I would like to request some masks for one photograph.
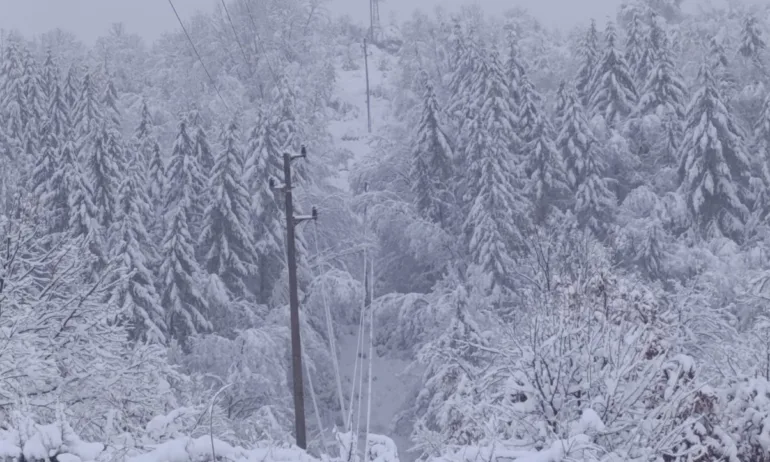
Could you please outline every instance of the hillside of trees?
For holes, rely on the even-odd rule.
[[[404,400],[388,431],[414,444],[400,449],[402,459],[460,462],[501,457],[517,460],[664,461],[767,461],[770,453],[770,8],[733,2],[726,8],[684,13],[679,0],[626,0],[607,24],[588,23],[569,31],[550,31],[523,10],[513,9],[503,17],[488,17],[478,7],[420,12],[375,34],[373,67],[384,77],[371,90],[377,104],[373,132],[355,139],[363,149],[349,149],[331,127],[365,121],[340,94],[363,61],[360,45],[369,32],[346,19],[329,16],[320,0],[232,0],[225,9],[199,14],[180,29],[149,45],[117,23],[91,47],[71,33],[57,29],[37,37],[3,34],[0,72],[0,439],[22,449],[34,423],[56,425],[74,441],[99,441],[107,445],[81,460],[112,460],[179,436],[215,438],[229,452],[294,442],[284,203],[268,181],[283,178],[282,154],[308,146],[308,160],[295,164],[295,206],[300,213],[319,207],[319,221],[298,227],[299,280],[306,373],[307,419],[313,456],[328,452],[334,429],[345,430],[358,395],[340,391],[340,332],[365,328],[371,313],[362,309],[365,270],[373,270],[372,335],[377,357],[406,359],[420,383],[403,387]],[[42,460],[57,453],[19,456],[0,444],[0,457]],[[390,461],[375,451],[363,459]],[[190,460],[211,460],[204,450]]]

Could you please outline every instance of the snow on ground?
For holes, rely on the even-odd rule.
[[[378,355],[375,350],[372,366],[372,415],[370,423],[372,433],[385,435],[393,439],[398,448],[401,462],[408,462],[414,460],[414,456],[406,452],[412,445],[407,438],[392,434],[390,426],[393,419],[410,398],[409,393],[416,378],[408,376],[402,374],[408,365],[408,361]],[[340,364],[342,379],[347,401],[350,395],[356,358],[358,334],[357,326],[341,330],[339,344],[341,353]],[[364,374],[364,383],[361,401],[361,437],[359,441],[359,447],[363,449],[366,423],[367,395],[367,386],[366,375],[368,371],[368,332],[364,340],[363,362]],[[353,414],[353,423],[357,418],[357,405]],[[357,397],[352,401],[357,404]]]
[[[368,133],[367,121],[366,72],[361,51],[360,67],[356,69],[347,70],[338,64],[335,95],[344,110],[338,119],[330,121],[328,127],[337,148],[347,149],[351,155],[348,167],[366,158],[371,152],[370,142],[387,121],[390,113],[390,101],[378,96],[370,96],[372,134]],[[391,434],[391,422],[409,398],[409,394],[415,378],[400,376],[410,362],[375,354],[373,365],[371,432],[391,437],[398,447],[401,461],[408,462],[415,458],[406,452],[411,445],[408,439]],[[338,328],[340,332],[339,344],[341,353],[340,366],[346,400],[350,398],[357,347],[358,326]],[[387,84],[388,72],[383,70],[382,62],[392,60],[391,56],[375,47],[369,46],[369,81],[370,93],[382,94],[376,90]],[[360,448],[363,452],[366,421],[367,389],[365,381],[362,400]],[[349,170],[340,171],[335,186],[349,192]],[[368,373],[368,333],[363,353],[364,374]],[[357,407],[353,414],[353,422],[357,420]],[[352,401],[357,404],[357,397]]]
[[[368,134],[367,113],[366,73],[363,58],[363,50],[361,56],[359,69],[345,70],[342,65],[337,65],[337,75],[335,95],[339,102],[349,109],[337,119],[329,122],[328,129],[334,140],[336,146],[348,150],[352,155],[348,167],[370,154],[370,139],[377,134],[377,130],[382,127],[389,114],[389,101],[381,97],[371,96],[370,101],[372,124],[372,133]],[[369,46],[369,81],[370,91],[385,84],[387,77],[387,72],[381,70],[379,64],[383,59],[388,60],[392,57],[375,47]],[[349,170],[340,171],[335,185],[345,191],[349,191]]]

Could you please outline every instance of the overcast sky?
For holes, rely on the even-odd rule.
[[[114,22],[123,22],[129,32],[139,33],[151,42],[163,32],[178,27],[172,11],[166,0],[0,0],[0,28],[18,30],[27,35],[37,34],[58,27],[75,32],[86,42],[91,43]],[[567,27],[586,22],[592,17],[602,20],[613,14],[622,0],[474,0],[491,13],[499,12],[512,6],[522,6],[528,9],[548,26]],[[387,21],[392,10],[398,12],[400,17],[408,16],[416,6],[428,11],[438,4],[443,4],[449,7],[469,3],[473,0],[381,0],[380,14],[383,21]],[[329,0],[331,10],[335,13],[348,13],[353,18],[362,22],[368,19],[369,0]],[[220,0],[173,0],[183,20],[199,10],[210,11]],[[687,3],[702,2],[707,0],[691,0]]]

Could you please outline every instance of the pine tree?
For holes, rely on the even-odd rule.
[[[28,124],[26,128],[26,134],[28,138],[32,138],[37,142],[45,120],[47,103],[43,89],[43,85],[42,74],[33,56],[29,50],[25,49],[23,52],[23,83],[29,117]],[[29,152],[31,156],[35,155],[36,150]]]
[[[476,43],[469,39],[464,42],[460,51],[459,64],[454,69],[451,75],[449,84],[450,98],[446,109],[453,123],[455,130],[454,145],[457,151],[464,150],[468,140],[467,128],[474,116],[476,109],[476,102],[472,100],[472,92],[475,81],[479,75],[483,62]]]
[[[53,53],[49,48],[46,55],[46,58],[43,65],[42,78],[42,91],[47,105],[50,106],[56,92],[60,90],[60,70],[56,63]]]
[[[737,85],[737,79],[733,74],[724,44],[724,37],[714,35],[709,42],[709,53],[708,57],[710,66],[710,73],[717,83],[719,92],[727,102],[731,99]]]
[[[615,203],[615,198],[602,175],[602,165],[596,140],[589,126],[577,95],[573,89],[567,88],[565,92],[565,114],[556,143],[564,159],[567,175],[567,180],[575,196],[575,212],[582,227],[588,227],[599,237],[603,236],[610,221],[612,209]]]
[[[750,165],[740,130],[724,103],[711,67],[708,63],[702,67],[699,73],[700,87],[693,97],[688,108],[684,138],[680,150],[680,164],[679,169],[680,191],[685,199],[693,219],[704,236],[708,238],[722,236],[741,242],[751,206],[749,185],[750,177]]]
[[[207,196],[210,201],[205,211],[199,244],[204,256],[203,266],[209,273],[218,275],[233,297],[237,299],[247,296],[251,290],[248,286],[247,280],[257,274],[259,257],[253,238],[253,234],[249,221],[252,208],[249,192],[243,183],[243,171],[244,165],[237,124],[231,121],[223,136],[223,146],[213,170]]]
[[[98,132],[102,127],[104,118],[96,87],[91,73],[87,72],[83,79],[78,99],[74,103],[74,108],[72,111],[72,117],[82,144],[94,143],[94,138],[99,136]],[[68,88],[65,85],[65,99],[70,97]],[[87,147],[84,152],[88,151]]]
[[[37,198],[40,209],[44,213],[48,214],[48,234],[64,231],[68,222],[67,189],[62,187],[61,182],[64,171],[62,150],[72,132],[72,126],[69,116],[69,112],[63,99],[61,88],[55,81],[55,88],[51,98],[42,138],[42,148],[33,168],[31,178],[31,190]]]
[[[770,92],[764,100],[762,111],[754,127],[754,147],[756,151],[756,163],[759,164],[758,175],[762,182],[762,187],[758,197],[754,212],[759,216],[761,222],[765,222],[767,217],[770,212]]]
[[[687,89],[682,77],[678,71],[669,51],[668,41],[663,30],[659,30],[660,36],[655,39],[658,44],[655,53],[655,65],[651,68],[642,90],[637,110],[640,115],[647,115],[662,111],[676,115],[680,119],[684,119]],[[658,30],[654,25],[652,30]]]
[[[474,97],[481,105],[479,116],[471,122],[469,143],[466,152],[467,162],[465,200],[469,207],[465,225],[471,258],[487,279],[487,290],[500,294],[511,285],[508,269],[524,246],[523,232],[529,227],[526,212],[528,205],[523,193],[523,173],[515,149],[521,149],[521,140],[515,135],[516,119],[505,77],[500,65],[497,53],[493,51],[474,90]]]
[[[614,126],[620,118],[628,116],[636,106],[638,99],[637,91],[627,64],[615,47],[616,40],[615,29],[612,24],[608,24],[606,32],[606,43],[607,47],[604,55],[599,62],[593,74],[593,79],[590,91],[590,106],[593,112],[603,116],[608,126]]]
[[[508,48],[509,52],[505,67],[507,82],[510,89],[514,107],[517,109],[522,105],[522,84],[525,74],[525,70],[519,59],[519,54],[516,42],[512,32],[509,32],[508,43]]]
[[[302,145],[303,128],[300,124],[300,119],[297,113],[296,99],[294,93],[291,89],[287,78],[283,77],[280,84],[274,91],[273,98],[276,109],[274,113],[273,127],[270,134],[274,137],[273,143],[278,149],[280,153],[286,152],[293,153],[298,153]],[[293,181],[298,184],[305,183],[309,180],[306,163],[298,163],[292,168],[295,176]]]
[[[760,59],[762,52],[768,47],[762,36],[762,32],[758,20],[753,14],[749,14],[744,20],[741,32],[741,42],[738,52],[745,58],[757,61]]]
[[[417,127],[415,138],[412,144],[413,152],[411,163],[410,177],[412,182],[412,191],[415,197],[416,208],[422,217],[443,227],[447,226],[452,203],[450,191],[447,189],[453,177],[453,153],[447,136],[444,131],[439,107],[432,83],[426,80],[425,86],[422,116]]]
[[[644,26],[638,12],[635,12],[629,27],[625,45],[625,51],[624,58],[629,68],[637,79],[635,83],[639,86],[643,85],[646,80],[646,75],[639,72],[645,51],[645,47],[647,40],[644,34]]]
[[[166,184],[165,186],[166,169],[160,146],[156,140],[152,145],[151,154],[149,165],[147,190],[149,199],[156,209],[162,204],[165,196]]]
[[[82,83],[78,79],[77,75],[76,75],[74,66],[71,66],[68,70],[62,89],[63,97],[69,111],[70,116],[73,120],[73,123],[77,121],[75,113],[79,94]]]
[[[195,198],[195,186],[201,181],[200,170],[197,160],[194,155],[194,144],[187,131],[187,123],[181,122],[167,171],[166,220],[166,233],[163,244],[163,260],[160,268],[163,288],[161,303],[166,311],[166,323],[170,337],[179,340],[184,346],[189,336],[209,330],[211,325],[206,316],[207,302],[199,290],[201,271],[195,258],[194,241],[190,231],[191,218],[190,214]]]
[[[452,297],[457,305],[448,327],[438,338],[427,343],[418,353],[418,362],[424,366],[423,386],[415,400],[414,412],[416,418],[412,439],[418,446],[435,452],[437,444],[450,447],[470,445],[478,442],[482,434],[482,427],[474,417],[475,385],[488,358],[483,348],[490,342],[481,335],[479,327],[468,314],[467,299],[464,288],[459,288]]]
[[[144,225],[144,220],[149,214],[149,201],[142,187],[138,165],[132,164],[128,170],[118,192],[118,201],[117,218],[115,234],[117,238],[113,257],[117,259],[119,266],[116,276],[116,285],[111,294],[111,302],[119,307],[129,326],[129,340],[166,344],[166,334],[165,313],[154,285],[154,275],[150,269],[151,265],[159,259],[151,238]]]
[[[598,32],[595,20],[592,19],[588,30],[580,46],[580,53],[582,60],[576,79],[575,85],[582,103],[588,108],[591,96],[591,86],[594,79],[594,72],[599,62],[601,55]]]
[[[259,276],[257,293],[258,303],[268,304],[274,285],[284,266],[284,227],[281,206],[269,184],[270,177],[280,182],[283,177],[282,159],[273,143],[272,129],[267,115],[260,112],[248,140],[248,156],[245,168],[245,182],[253,201],[252,224],[260,257],[259,264]]]
[[[25,75],[23,55],[16,40],[11,40],[6,49],[2,71],[2,86],[0,86],[0,101],[3,117],[4,133],[14,145],[7,151],[15,153],[19,152],[24,145],[26,130],[31,117],[27,101]]]
[[[153,157],[153,147],[156,141],[152,118],[146,100],[143,100],[140,115],[140,121],[134,133],[134,139],[136,147],[136,161],[142,170],[148,173]]]
[[[84,248],[89,252],[90,264],[90,272],[86,275],[86,280],[93,282],[98,279],[107,266],[108,262],[104,230],[101,224],[100,210],[92,201],[94,194],[89,182],[81,170],[78,162],[75,158],[76,152],[73,142],[68,139],[62,149],[60,161],[61,179],[56,183],[67,192],[68,227],[72,237],[81,241]]]
[[[527,157],[526,164],[526,171],[528,179],[527,191],[534,205],[534,221],[538,224],[542,224],[553,208],[563,208],[569,195],[569,190],[560,153],[556,148],[554,140],[555,136],[553,126],[541,111],[542,98],[537,93],[528,78],[524,75],[522,90],[522,104],[519,112],[523,146]]]
[[[554,121],[557,126],[561,126],[564,117],[566,113],[567,103],[567,83],[564,81],[560,81],[556,94],[556,100],[554,110]]]

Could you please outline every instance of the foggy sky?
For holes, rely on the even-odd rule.
[[[165,31],[177,29],[178,25],[167,0],[0,0],[0,28],[20,31],[26,36],[39,34],[57,27],[74,32],[83,40],[91,45],[98,36],[105,34],[112,22],[123,22],[128,32],[140,34],[149,41],[153,41]],[[523,6],[547,26],[564,28],[587,22],[592,17],[602,22],[609,16],[613,16],[622,0],[381,0],[381,18],[384,25],[388,22],[391,12],[396,12],[400,19],[408,17],[416,6],[430,13],[435,5],[442,4],[449,8],[472,2],[478,3],[489,13],[498,13],[514,6]],[[329,0],[329,7],[332,13],[348,13],[355,21],[368,21],[368,0]],[[183,19],[187,19],[197,11],[211,11],[220,0],[174,0],[175,5]],[[709,0],[690,0],[686,3],[707,3]]]
[[[123,22],[128,32],[137,33],[151,41],[159,37],[162,32],[179,27],[167,0],[0,0],[0,28],[19,31],[28,36],[42,33],[57,27],[74,32],[83,40],[90,44],[99,36],[104,34],[112,22]],[[512,6],[524,6],[548,26],[563,27],[585,22],[590,18],[604,19],[608,15],[613,15],[621,0],[476,0],[487,12],[500,12]],[[380,12],[383,23],[388,23],[391,12],[395,11],[400,18],[408,17],[417,5],[429,13],[436,4],[445,4],[448,8],[469,3],[473,0],[381,0]],[[329,0],[329,8],[334,13],[348,13],[354,20],[363,22],[368,20],[368,0]],[[220,0],[174,0],[174,5],[185,20],[198,11],[211,11]],[[579,2],[580,8],[574,5]]]

